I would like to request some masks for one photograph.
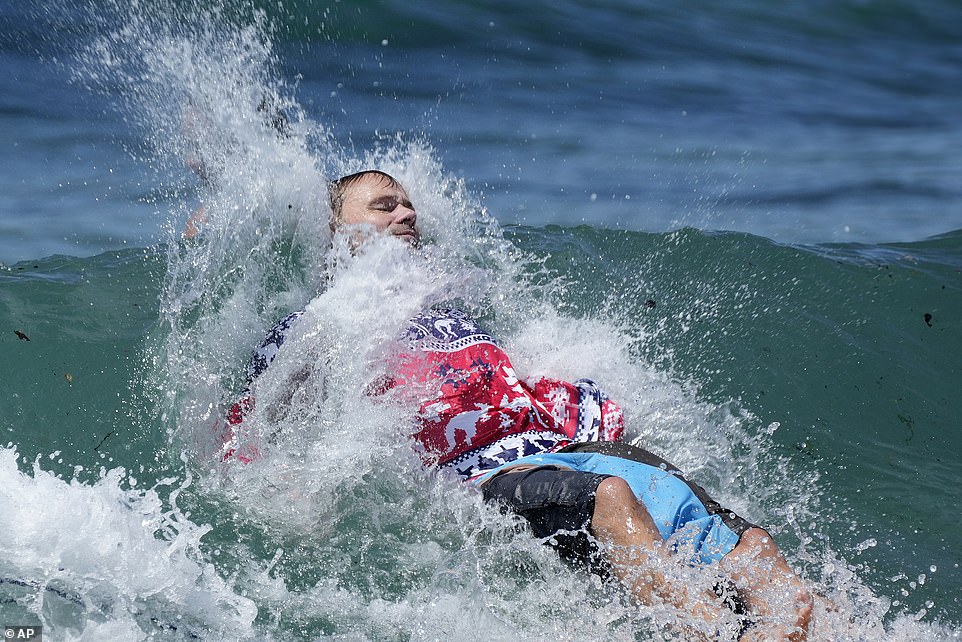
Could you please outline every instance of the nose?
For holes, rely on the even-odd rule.
[[[403,224],[410,226],[414,226],[417,219],[416,211],[412,207],[406,206],[402,204],[397,207],[394,212],[394,223]]]

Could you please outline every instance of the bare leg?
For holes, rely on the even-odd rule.
[[[609,477],[598,486],[591,524],[591,529],[612,567],[613,572],[639,602],[648,606],[658,601],[688,612],[710,623],[719,619],[722,611],[714,594],[696,594],[686,586],[671,582],[659,569],[663,567],[669,552],[663,546],[664,542],[647,509],[638,501],[625,480],[617,477]]]
[[[602,481],[597,490],[591,529],[611,564],[613,572],[639,602],[648,605],[658,602],[670,604],[709,623],[717,621],[722,615],[717,597],[713,593],[692,591],[686,586],[671,581],[658,569],[663,568],[669,553],[663,546],[664,542],[648,511],[636,498],[627,482],[616,476]],[[722,561],[722,568],[741,590],[747,606],[758,622],[746,631],[741,640],[785,640],[789,642],[803,642],[807,637],[813,613],[813,598],[811,592],[789,566],[769,534],[760,528],[751,528],[743,534],[738,544]],[[791,604],[791,609],[776,609],[778,605]],[[787,620],[782,613],[792,614]]]
[[[738,544],[722,561],[722,567],[742,590],[747,606],[759,618],[757,624],[746,631],[744,640],[786,640],[790,642],[800,642],[806,639],[811,625],[813,609],[813,597],[811,592],[789,566],[769,534],[757,526],[748,530],[743,534]],[[775,606],[788,604],[792,607],[779,610],[792,613],[788,619],[778,613]]]

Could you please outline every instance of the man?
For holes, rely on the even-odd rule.
[[[812,596],[788,565],[767,532],[722,508],[675,468],[652,453],[619,442],[624,430],[620,408],[588,379],[572,383],[546,378],[531,383],[520,381],[506,353],[464,311],[437,306],[414,316],[400,340],[408,348],[391,363],[387,375],[369,388],[371,396],[407,386],[430,391],[422,401],[413,438],[425,464],[451,469],[467,482],[478,486],[486,500],[496,502],[527,519],[535,536],[551,542],[563,556],[615,575],[641,604],[669,603],[711,623],[720,618],[719,596],[735,588],[725,603],[733,609],[748,608],[739,639],[806,639],[812,613]],[[332,229],[349,236],[350,246],[357,250],[369,235],[388,235],[415,247],[421,243],[416,211],[403,185],[386,173],[370,170],[341,178],[331,184]],[[717,562],[731,584],[701,595],[662,573],[668,557],[683,554],[695,565]],[[300,313],[295,313],[278,324],[259,347],[248,369],[250,383],[270,365]],[[257,451],[238,443],[234,431],[225,443],[224,460],[250,461],[258,456]],[[249,393],[231,410],[230,423],[236,427],[255,403]],[[780,593],[791,601],[789,622],[775,618]]]

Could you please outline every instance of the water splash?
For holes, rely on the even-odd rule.
[[[177,509],[176,500],[164,503],[157,488],[141,492],[123,488],[128,476],[122,468],[103,472],[100,481],[92,485],[64,481],[42,470],[35,461],[32,476],[18,471],[16,450],[0,449],[0,508],[6,521],[0,540],[4,553],[0,569],[4,602],[15,601],[24,618],[41,620],[47,635],[59,639],[107,634],[120,635],[126,639],[142,639],[145,631],[166,632],[174,639],[189,639],[199,635],[209,639],[238,639],[250,636],[257,609],[252,601],[237,594],[200,553],[200,540],[211,528],[193,523]]]

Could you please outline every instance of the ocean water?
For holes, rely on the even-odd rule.
[[[839,609],[818,612],[814,639],[955,640],[962,632],[962,572],[955,512],[962,503],[962,399],[962,125],[962,16],[955,3],[803,2],[784,7],[744,2],[458,3],[304,2],[8,3],[0,6],[0,302],[0,624],[42,624],[49,639],[374,640],[500,639],[635,640],[684,638],[684,614],[629,604],[617,589],[571,568],[457,484],[422,469],[405,438],[411,407],[370,402],[361,392],[377,371],[378,354],[404,320],[426,302],[453,299],[472,310],[504,344],[524,376],[592,377],[626,408],[629,437],[680,466],[725,504],[771,530],[791,563]],[[374,164],[408,185],[429,243],[414,256],[386,242],[334,268],[323,181]],[[246,467],[221,465],[216,458],[218,420],[240,390],[246,356],[277,318],[306,305],[309,313],[298,348],[271,368],[250,430],[268,446],[263,460]],[[285,403],[270,403],[304,367],[316,375]],[[201,202],[208,213],[200,236],[182,239],[185,221]],[[712,576],[665,567],[695,584]],[[187,167],[198,157],[207,165],[206,182]]]

